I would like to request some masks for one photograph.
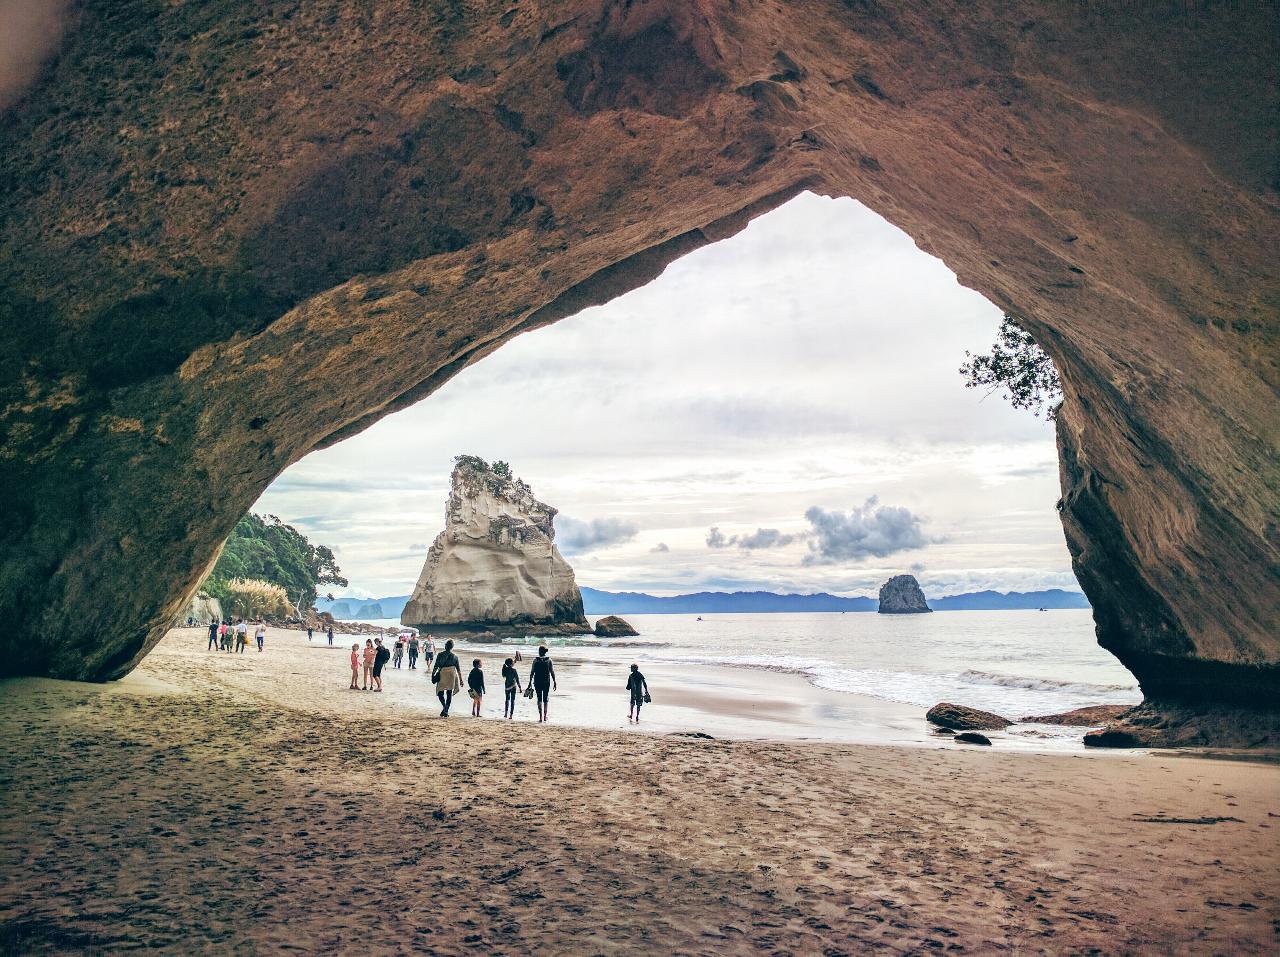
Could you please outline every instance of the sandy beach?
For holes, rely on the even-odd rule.
[[[754,724],[793,723],[795,739],[825,736],[826,698],[796,706],[785,683],[771,697],[730,669],[702,681],[691,702],[663,675],[642,734],[626,727],[621,681],[583,665],[563,669],[552,722],[612,704],[620,729],[575,728],[496,719],[440,718],[418,675],[392,674],[382,695],[346,691],[342,651],[307,647],[301,635],[275,633],[264,654],[207,654],[196,630],[176,630],[125,681],[103,686],[25,679],[0,684],[4,765],[0,775],[0,953],[100,953],[145,948],[174,953],[632,953],[662,951],[681,954],[927,952],[1275,953],[1280,915],[1280,767],[1159,754],[1091,756],[912,746],[905,715],[902,744],[863,745],[751,739]],[[712,741],[670,736],[695,718],[724,724]],[[718,704],[709,700],[712,680],[729,682]]]

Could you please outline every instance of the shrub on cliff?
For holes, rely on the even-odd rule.
[[[1047,404],[1045,418],[1054,419],[1062,396],[1060,381],[1052,361],[1021,326],[1015,316],[1005,314],[996,339],[989,355],[974,355],[966,351],[967,361],[960,366],[960,372],[967,388],[988,387],[988,394],[1003,387],[1007,398],[1015,408],[1031,410],[1037,417]]]
[[[228,540],[204,587],[222,600],[228,584],[236,579],[262,581],[281,587],[290,605],[296,601],[300,611],[313,607],[319,585],[347,586],[348,582],[341,574],[332,550],[324,545],[314,545],[296,529],[272,515],[262,516],[250,513],[238,523]]]

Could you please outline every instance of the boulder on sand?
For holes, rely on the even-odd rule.
[[[1020,722],[1029,723],[1084,727],[1098,727],[1118,718],[1132,707],[1128,705],[1094,705],[1058,714],[1022,717]]]
[[[913,575],[898,575],[892,577],[880,587],[878,612],[882,614],[915,614],[932,612],[928,606],[923,592]]]
[[[985,746],[991,746],[992,742],[983,734],[976,732],[963,732],[955,735],[954,741],[975,744]]]
[[[617,616],[606,616],[597,620],[594,627],[594,633],[597,637],[608,638],[633,637],[639,634],[626,620]]]
[[[1015,723],[995,714],[951,703],[943,702],[932,707],[926,714],[926,719],[933,724],[959,731],[978,730],[1002,730]]]

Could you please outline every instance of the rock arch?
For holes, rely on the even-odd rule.
[[[683,253],[728,235],[802,189],[855,197],[885,215],[996,303],[1017,312],[1059,365],[1068,398],[1059,422],[1063,522],[1080,581],[1094,604],[1099,636],[1156,698],[1275,704],[1280,685],[1276,435],[1278,222],[1274,11],[1263,3],[1225,10],[1188,4],[1120,6],[812,0],[785,4],[660,0],[456,4],[415,0],[132,5],[86,0],[54,58],[0,126],[0,321],[3,329],[0,470],[7,508],[0,539],[0,670],[102,680],[125,674],[164,632],[237,519],[278,472],[314,448],[338,441],[417,399],[506,340],[641,284]]]

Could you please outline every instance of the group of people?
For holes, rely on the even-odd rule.
[[[441,708],[440,717],[449,718],[454,696],[461,692],[463,665],[455,651],[453,639],[446,640],[443,650],[437,656],[434,641],[429,635],[420,640],[417,635],[409,633],[397,637],[395,652],[388,650],[381,637],[366,640],[363,651],[358,643],[353,643],[350,652],[351,690],[382,691],[382,672],[389,659],[400,668],[400,660],[407,650],[410,669],[415,669],[420,654],[425,657]],[[522,659],[519,651],[504,660],[501,670],[504,701],[504,719],[514,719],[516,700],[521,694],[535,700],[540,723],[547,721],[550,692],[558,689],[555,668],[546,645],[540,647],[531,664],[527,681],[522,683],[516,665]],[[629,721],[639,722],[641,707],[651,700],[646,678],[633,663],[626,684],[630,700]],[[482,702],[487,691],[482,659],[474,658],[466,679],[466,688],[472,703],[472,715],[480,718]]]
[[[227,619],[222,621],[214,620],[208,626],[209,638],[207,650],[219,650],[229,653],[233,650],[237,653],[243,653],[248,643],[249,624],[243,619]],[[263,652],[267,630],[265,624],[260,618],[254,622],[254,635],[258,651]]]
[[[548,720],[549,693],[557,687],[554,666],[546,646],[540,646],[531,666],[527,684],[522,684],[515,666],[520,654],[505,659],[501,671],[504,693],[504,718],[513,719],[517,696],[521,693],[536,700],[540,723]],[[449,717],[453,696],[461,690],[462,663],[454,651],[454,642],[450,639],[445,642],[444,650],[436,657],[431,675],[441,707],[441,717]],[[467,676],[467,690],[472,702],[472,716],[481,716],[481,704],[486,691],[482,660],[476,657]]]

